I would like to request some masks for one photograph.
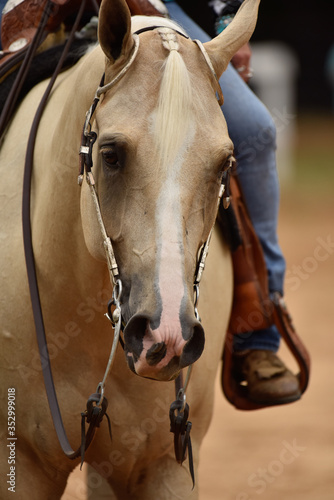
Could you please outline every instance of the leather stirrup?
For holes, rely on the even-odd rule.
[[[232,253],[232,258],[234,277],[234,291],[231,316],[225,340],[223,354],[223,364],[221,381],[224,394],[228,401],[238,409],[245,410],[252,410],[274,405],[273,404],[257,403],[250,400],[247,395],[247,386],[241,385],[234,375],[233,356],[233,335],[264,329],[274,324],[297,362],[300,371],[297,375],[301,394],[305,392],[309,381],[310,365],[310,357],[295,329],[283,299],[279,293],[274,293],[271,299],[269,293],[267,271],[261,246],[251,222],[237,177],[233,175],[231,179],[231,206],[234,212],[233,216],[237,223],[239,234],[239,243]]]

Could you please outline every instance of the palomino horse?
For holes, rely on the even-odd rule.
[[[188,467],[177,464],[173,451],[173,437],[169,430],[169,405],[175,398],[173,381],[183,368],[195,362],[187,394],[192,424],[192,440],[195,471],[198,465],[200,444],[208,428],[212,412],[214,383],[231,304],[232,280],[229,252],[218,234],[214,233],[201,289],[200,311],[202,323],[195,317],[193,286],[199,249],[207,239],[215,220],[222,173],[228,166],[233,149],[216,95],[217,82],[213,74],[221,75],[233,55],[250,37],[256,22],[258,0],[246,0],[232,24],[219,36],[205,46],[206,51],[179,33],[180,28],[161,18],[134,18],[132,29],[129,11],[123,0],[104,0],[100,10],[99,33],[100,45],[84,56],[76,66],[60,75],[50,97],[39,127],[35,148],[31,196],[32,239],[41,301],[54,380],[65,429],[71,443],[80,443],[80,414],[85,408],[87,398],[103,378],[112,340],[112,328],[104,313],[112,291],[101,232],[91,188],[86,181],[79,188],[76,182],[79,144],[85,115],[91,104],[103,73],[105,78],[100,101],[92,118],[92,128],[96,133],[92,172],[106,232],[111,239],[122,283],[121,307],[124,324],[125,355],[119,346],[105,389],[112,432],[111,442],[105,418],[85,456],[85,460],[107,479],[117,499],[148,499],[198,498],[197,484],[193,490]],[[1,265],[1,341],[1,368],[2,420],[9,423],[2,430],[1,462],[1,469],[9,480],[1,482],[1,499],[15,490],[17,499],[60,499],[69,474],[79,461],[68,460],[61,451],[52,422],[42,375],[29,296],[22,239],[21,218],[22,173],[27,139],[33,116],[46,85],[43,81],[24,99],[10,125],[1,148]],[[131,33],[148,24],[159,26],[135,35]]]

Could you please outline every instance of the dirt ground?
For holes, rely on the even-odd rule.
[[[286,299],[297,330],[304,341],[312,357],[311,384],[300,402],[275,408],[243,413],[233,408],[223,396],[217,379],[215,411],[212,424],[203,446],[198,480],[201,500],[334,500],[334,411],[333,374],[334,339],[330,336],[333,328],[334,310],[334,229],[333,224],[334,206],[333,193],[322,197],[318,192],[309,191],[297,196],[283,195],[280,220],[280,242],[287,260]],[[67,500],[84,500],[84,496],[76,496],[84,475],[75,472],[62,499]],[[291,367],[293,363],[283,346],[280,352]]]

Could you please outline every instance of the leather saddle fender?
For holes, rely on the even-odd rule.
[[[237,408],[243,410],[250,410],[262,408],[269,405],[255,403],[247,398],[247,387],[243,386],[234,376],[233,355],[233,335],[263,329],[275,324],[278,330],[298,364],[300,370],[298,376],[301,394],[305,391],[308,384],[310,368],[310,357],[295,329],[288,311],[283,299],[279,293],[275,293],[270,297],[268,286],[267,270],[261,246],[251,222],[237,176],[233,175],[230,182],[231,198],[231,204],[240,235],[239,243],[232,253],[232,258],[234,277],[234,289],[231,316],[223,350],[222,388],[227,400]]]

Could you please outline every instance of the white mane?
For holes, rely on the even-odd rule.
[[[190,127],[194,122],[190,76],[182,57],[178,51],[179,47],[175,32],[168,29],[158,29],[159,33],[162,38],[163,46],[170,51],[163,65],[163,73],[155,119],[155,139],[160,161],[163,167],[167,168],[172,163],[186,139]]]
[[[189,72],[179,51],[178,35],[175,30],[185,34],[184,30],[175,23],[167,19],[161,18],[148,18],[144,16],[135,16],[132,20],[132,31],[145,27],[149,27],[153,25],[160,26],[157,30],[161,38],[163,47],[169,52],[162,65],[162,78],[158,100],[158,105],[155,113],[154,122],[154,132],[156,147],[158,153],[159,161],[163,168],[167,168],[174,160],[184,143],[190,128],[194,122],[192,99],[192,89]]]

